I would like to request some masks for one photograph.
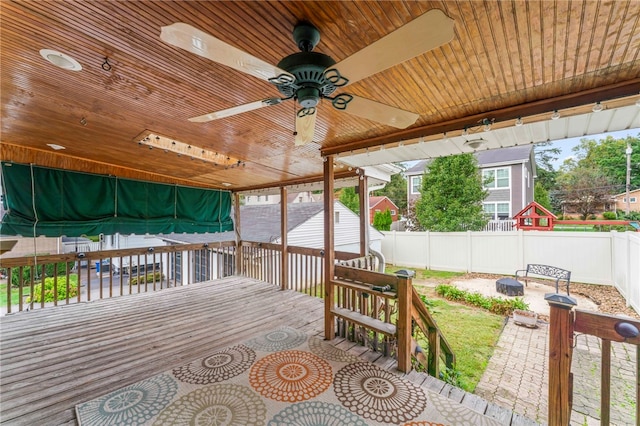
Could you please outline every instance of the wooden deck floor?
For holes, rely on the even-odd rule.
[[[308,333],[323,335],[323,304],[321,300],[290,291],[282,292],[270,284],[242,277],[230,277],[221,280],[117,298],[14,314],[0,318],[0,423],[15,425],[48,425],[75,424],[75,405],[172,368],[280,326],[287,325]],[[528,420],[421,373],[411,372],[406,378],[499,420],[503,424],[533,424]],[[340,339],[331,342],[339,347],[400,375],[394,361]]]

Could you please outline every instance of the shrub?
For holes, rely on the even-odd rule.
[[[67,295],[67,280],[66,276],[57,276],[57,285],[54,286],[55,279],[52,277],[45,278],[44,285],[44,302],[53,302],[57,295],[57,300],[65,300],[68,296],[70,299],[77,296],[78,292],[78,277],[75,273],[69,276],[69,292]],[[34,290],[33,294],[26,298],[26,303],[32,303],[30,302],[38,303],[42,302],[42,286],[39,282],[38,284],[34,286]]]
[[[616,213],[611,211],[607,211],[602,214],[604,219],[609,220],[613,220],[617,219],[617,215]]]
[[[529,305],[521,298],[517,297],[513,299],[505,299],[498,297],[488,297],[484,296],[479,293],[471,293],[467,291],[459,289],[454,286],[441,284],[436,287],[436,293],[448,300],[457,301],[485,309],[495,314],[502,315],[510,315],[515,309],[524,310],[529,310]]]
[[[164,277],[164,275],[160,272],[156,272],[154,273],[149,273],[145,275],[141,275],[140,277],[136,276],[134,276],[129,279],[129,284],[133,285],[148,283],[156,281],[154,282],[160,282]]]

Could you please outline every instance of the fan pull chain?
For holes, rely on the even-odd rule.
[[[294,137],[297,136],[298,132],[297,131],[297,115],[295,99],[294,97],[293,107],[294,115],[294,128],[293,135]]]

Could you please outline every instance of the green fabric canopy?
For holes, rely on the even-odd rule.
[[[127,234],[192,233],[221,232],[233,230],[231,215],[231,193],[227,191],[213,190],[123,179],[115,177],[60,170],[6,162],[2,162],[3,205],[7,211],[0,226],[0,235],[42,236],[55,237],[122,233]]]

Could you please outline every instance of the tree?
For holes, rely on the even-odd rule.
[[[454,156],[440,157],[432,161],[425,171],[422,181],[421,196],[416,203],[415,207],[417,219],[426,230],[446,232],[473,230],[482,230],[489,220],[483,212],[482,201],[487,197],[487,192],[484,188],[475,157],[471,154],[462,154]]]
[[[392,176],[391,175],[390,182],[386,184],[384,188],[373,192],[373,195],[378,196],[387,196],[398,208],[401,212],[405,212],[407,207],[407,182],[403,175],[400,173]]]
[[[591,215],[596,213],[598,209],[610,201],[613,191],[615,187],[609,177],[602,173],[602,171],[595,167],[589,167],[579,166],[560,175],[558,181],[560,188],[560,192],[559,197],[565,205],[571,206],[580,214],[582,219],[585,220]]]
[[[559,148],[553,148],[549,147],[552,142],[537,143],[535,149],[536,173],[537,174],[536,183],[539,182],[544,189],[549,190],[554,188],[556,183],[557,173],[553,166],[553,161],[557,160],[560,150]]]
[[[392,219],[391,214],[389,209],[387,209],[383,212],[375,212],[373,220],[373,227],[380,231],[390,231],[391,229]]]
[[[549,194],[549,193],[542,183],[536,181],[534,189],[534,200],[539,204],[545,208],[550,211],[552,210],[551,200]]]
[[[616,190],[621,192],[624,188],[626,184],[626,152],[627,143],[629,143],[632,149],[631,162],[631,188],[640,188],[640,135],[636,137],[629,136],[622,139],[615,139],[611,136],[608,136],[604,139],[597,141],[585,138],[581,139],[580,144],[573,148],[577,158],[576,167],[585,167],[598,169],[603,175],[608,176],[611,180],[611,184],[618,186]]]
[[[341,189],[339,200],[344,205],[355,213],[359,215],[359,197],[356,193],[354,187],[346,187]]]
[[[420,232],[425,231],[424,227],[420,223],[417,218],[416,213],[416,200],[412,200],[408,206],[406,217],[406,231]]]

